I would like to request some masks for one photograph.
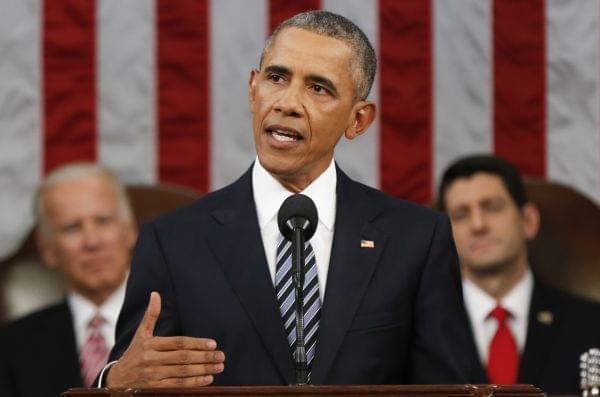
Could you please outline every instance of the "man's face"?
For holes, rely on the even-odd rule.
[[[504,270],[518,263],[526,265],[526,240],[534,237],[537,232],[537,219],[531,204],[527,204],[523,209],[519,209],[507,190],[500,177],[490,173],[477,173],[470,177],[458,179],[451,183],[447,189],[443,198],[452,224],[454,238],[461,263],[467,272],[493,273]]]
[[[42,254],[48,266],[58,268],[62,271],[70,289],[100,304],[106,298],[125,280],[129,266],[130,254],[136,235],[135,227],[131,221],[125,218],[113,187],[106,176],[97,174],[59,183],[46,189],[42,198],[46,216],[45,230],[39,233],[39,243]]]
[[[256,148],[261,164],[285,186],[294,190],[301,190],[325,170],[332,160],[335,145],[344,133],[351,139],[366,129],[374,116],[374,105],[363,101],[355,102],[355,82],[350,65],[352,54],[350,47],[339,40],[296,28],[287,28],[280,32],[265,55],[260,70],[252,72],[249,90],[251,110],[253,117],[253,130]]]

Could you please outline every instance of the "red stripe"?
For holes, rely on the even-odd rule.
[[[321,9],[321,0],[297,0],[293,1],[287,0],[269,0],[269,32],[272,32],[280,23],[293,16],[301,12],[309,10],[317,10]]]
[[[160,181],[190,187],[206,193],[209,188],[210,163],[209,150],[210,107],[209,66],[209,2],[205,0],[157,0],[157,26],[158,121],[158,148],[159,168],[158,172]]]
[[[494,42],[494,136],[495,153],[515,164],[523,173],[543,177],[546,173],[546,106],[545,27],[545,0],[503,0],[494,2],[493,10],[494,14],[493,32]]]
[[[381,146],[380,144],[381,189],[399,197],[424,203],[431,199],[432,187],[432,64],[432,28],[431,24],[432,8],[430,1],[416,0],[381,0],[379,4],[380,36],[380,70]]]
[[[96,1],[66,0],[45,0],[43,6],[43,73],[44,163],[44,171],[47,172],[59,165],[69,162],[96,159],[96,64],[95,19]]]

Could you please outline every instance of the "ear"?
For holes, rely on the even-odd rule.
[[[528,201],[523,207],[521,211],[522,212],[523,228],[524,234],[527,240],[532,240],[537,234],[539,230],[540,224],[540,215],[538,207],[534,204]]]
[[[250,107],[252,109],[254,103],[257,80],[258,76],[260,72],[258,70],[254,69],[252,69],[250,74],[248,84],[248,91]]]
[[[58,268],[58,260],[53,246],[50,240],[51,237],[41,231],[38,226],[36,233],[36,241],[38,249],[45,265],[50,268]]]
[[[375,119],[376,113],[376,106],[373,102],[367,101],[359,101],[354,105],[348,126],[344,133],[347,139],[353,139],[365,132]]]

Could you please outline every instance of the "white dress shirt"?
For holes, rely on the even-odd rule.
[[[528,324],[528,317],[533,286],[533,277],[529,268],[524,276],[499,302],[469,280],[465,278],[462,283],[465,304],[470,320],[481,363],[487,365],[489,350],[489,346],[498,326],[497,321],[488,314],[499,304],[511,313],[508,321],[508,325],[517,344],[518,352],[522,353],[525,344]]]
[[[88,326],[92,318],[98,313],[105,319],[101,331],[109,349],[115,344],[115,331],[117,319],[123,303],[125,294],[125,282],[99,307],[81,295],[72,292],[68,294],[67,299],[73,318],[77,350],[80,352],[88,337]]]
[[[315,234],[310,241],[315,254],[319,283],[320,298],[323,299],[325,290],[334,231],[336,208],[336,189],[337,175],[333,159],[328,168],[307,187],[301,193],[311,198],[315,203],[318,214],[318,224]],[[259,225],[268,266],[273,281],[275,277],[276,267],[276,256],[277,244],[280,234],[277,221],[277,214],[283,201],[293,193],[284,188],[261,164],[257,157],[252,172],[252,180],[254,200],[256,205]]]

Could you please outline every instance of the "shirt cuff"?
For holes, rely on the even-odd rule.
[[[116,363],[119,360],[115,360],[115,361],[110,362],[104,366],[100,373],[98,377],[98,381],[96,387],[101,388],[106,387],[106,378],[108,374],[108,370],[112,367],[112,365]]]

